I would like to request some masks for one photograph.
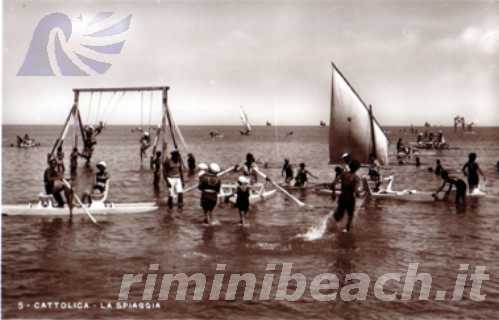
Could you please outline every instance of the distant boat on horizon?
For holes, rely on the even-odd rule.
[[[243,126],[246,130],[245,131],[241,130],[240,129],[240,134],[243,135],[249,136],[251,132],[252,128],[247,115],[244,111],[243,107],[241,105],[240,107],[240,116]]]

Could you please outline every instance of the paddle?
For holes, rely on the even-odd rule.
[[[76,199],[78,203],[83,209],[90,219],[94,224],[98,225],[97,221],[91,214],[82,202],[78,195],[75,193],[73,193],[74,198]],[[69,183],[66,179],[62,179],[63,182],[66,186],[67,187],[71,189],[71,185]]]
[[[218,173],[217,176],[220,177],[234,170],[238,165],[234,165]],[[186,188],[184,191],[184,193],[188,192],[195,189],[199,186],[199,183],[196,183],[196,184]]]
[[[270,182],[280,191],[290,198],[301,207],[307,206],[306,205],[306,204],[298,199],[283,188],[278,184],[271,179],[266,175],[259,170],[255,168],[253,169],[261,176],[265,179]]]

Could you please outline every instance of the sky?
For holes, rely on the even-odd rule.
[[[170,86],[169,105],[178,125],[240,125],[239,106],[243,106],[252,124],[259,125],[269,121],[275,125],[318,125],[319,121],[328,120],[331,90],[331,62],[335,63],[366,103],[373,105],[375,116],[382,125],[421,125],[426,121],[436,125],[452,125],[454,116],[459,115],[482,126],[499,126],[499,1],[247,1],[43,1],[20,1],[5,0],[3,14],[3,97],[2,120],[3,124],[62,124],[72,104],[72,88],[165,85]],[[133,124],[159,120],[161,102],[159,94],[150,94],[130,93],[119,99],[111,94],[81,95],[80,107],[86,121],[102,120],[104,113],[107,122]],[[47,48],[56,76],[19,76],[18,72],[23,64],[38,24],[45,16],[58,12],[66,15],[72,20],[72,34],[68,39],[58,27],[49,30]],[[57,63],[54,59],[54,40],[58,36],[66,53],[78,53],[112,63],[111,67],[103,74],[94,73],[87,76],[57,76]],[[89,23],[99,12],[113,12],[112,16],[92,27],[101,30],[131,14],[129,31],[103,39],[87,39]],[[102,45],[125,40],[120,54],[93,56],[82,44]]]

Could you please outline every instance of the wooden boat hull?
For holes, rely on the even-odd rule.
[[[275,190],[272,190],[266,191],[260,194],[251,194],[249,198],[250,205],[252,205],[266,200],[273,197],[276,194],[277,190],[273,189]],[[237,200],[237,195],[233,195],[235,196],[229,198],[229,202],[235,204]]]
[[[86,209],[93,215],[125,214],[145,213],[152,212],[158,209],[158,207],[154,202],[132,203],[120,204],[95,202],[91,206]],[[69,208],[66,206],[62,208],[53,207],[52,205],[44,206],[39,203],[34,204],[2,205],[1,212],[5,215],[43,216],[65,216],[69,215]],[[73,215],[85,215],[86,213],[84,209],[80,207],[75,207],[73,210]]]

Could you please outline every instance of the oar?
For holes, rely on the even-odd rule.
[[[265,179],[269,181],[280,191],[290,198],[301,207],[307,206],[306,205],[306,204],[298,199],[283,188],[278,184],[271,179],[266,175],[257,169],[255,168],[253,169],[261,176]]]
[[[78,203],[83,209],[90,219],[94,224],[98,225],[97,221],[91,214],[88,209],[89,208],[86,208],[79,197],[76,193],[73,193],[73,195],[77,201]],[[66,179],[62,179],[63,182],[66,186],[67,187],[71,189],[71,185],[69,183]]]
[[[237,165],[233,166],[232,166],[218,173],[217,176],[220,177],[234,170],[237,166]],[[184,191],[184,193],[191,191],[195,189],[199,186],[199,183],[196,183],[196,184],[186,188]]]

